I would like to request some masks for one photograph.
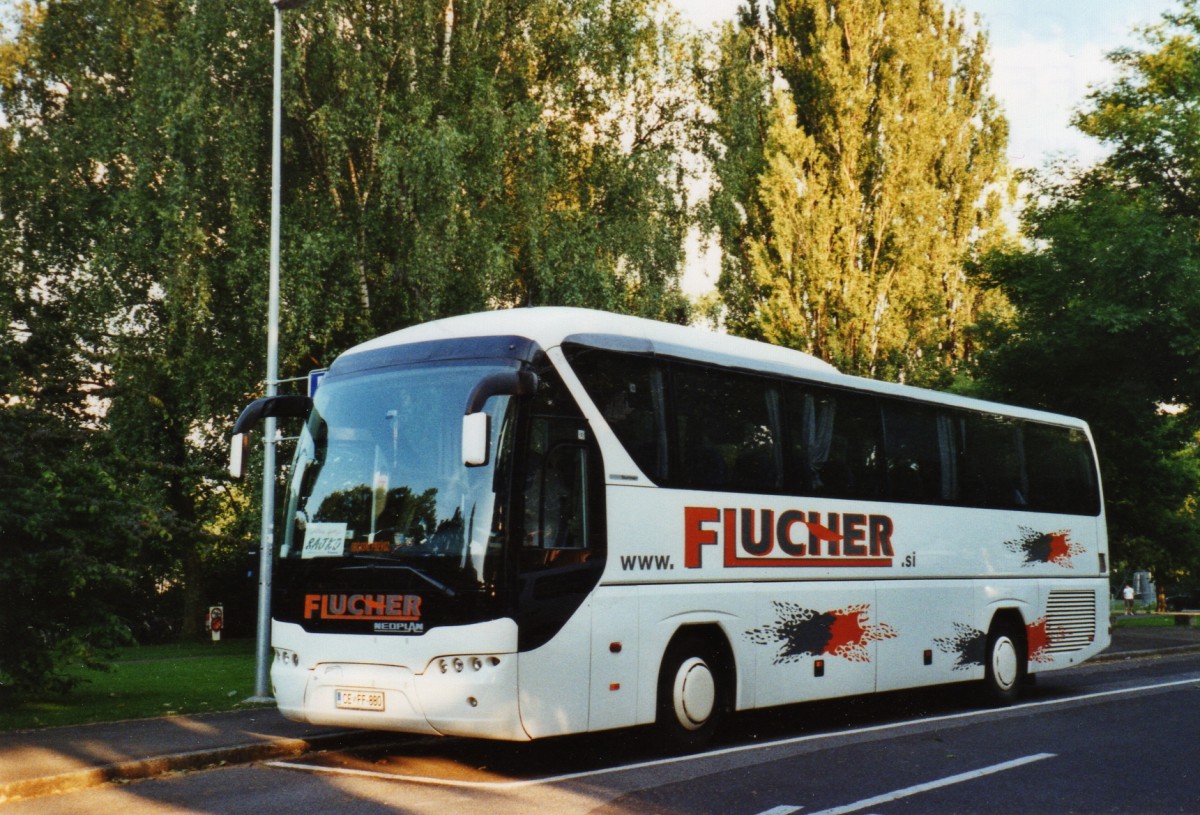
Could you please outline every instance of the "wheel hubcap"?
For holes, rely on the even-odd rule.
[[[1017,680],[1018,670],[1018,659],[1015,645],[1012,640],[1007,637],[1000,637],[995,644],[992,655],[992,663],[993,675],[998,686],[1003,689],[1008,689],[1014,686]]]
[[[716,697],[716,684],[710,668],[703,660],[697,657],[692,657],[683,662],[676,675],[673,690],[673,704],[677,719],[682,726],[690,730],[700,729],[709,719],[715,707]]]

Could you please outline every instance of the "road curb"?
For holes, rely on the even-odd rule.
[[[310,752],[348,747],[363,741],[369,735],[378,738],[378,734],[369,734],[363,731],[345,731],[305,739],[279,738],[264,742],[256,742],[113,763],[44,777],[0,783],[0,804],[81,790],[106,784],[128,782],[147,779],[173,772],[182,772],[224,765],[234,765],[298,757]]]
[[[1121,651],[1110,653],[1103,653],[1091,658],[1082,664],[1089,664],[1106,663],[1137,659],[1160,657],[1200,652],[1200,644],[1194,645],[1185,645],[1133,651]]]

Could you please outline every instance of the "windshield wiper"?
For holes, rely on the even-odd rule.
[[[433,578],[419,569],[409,565],[396,563],[386,558],[357,555],[353,558],[357,561],[368,561],[373,565],[365,566],[345,566],[340,570],[353,570],[381,568],[392,570],[404,570],[412,573],[444,593],[447,597],[455,597],[456,593],[454,589]]]

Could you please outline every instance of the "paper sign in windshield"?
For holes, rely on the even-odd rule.
[[[323,522],[315,523],[311,522],[306,525],[302,555],[303,559],[322,557],[341,557],[344,553],[347,527],[347,523]]]

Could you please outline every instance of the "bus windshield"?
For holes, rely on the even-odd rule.
[[[497,454],[490,455],[488,466],[467,467],[462,463],[461,434],[463,407],[473,386],[497,367],[481,365],[437,365],[375,371],[323,383],[314,400],[314,408],[300,437],[289,490],[288,511],[280,557],[285,561],[310,561],[309,568],[340,568],[360,562],[415,571],[422,580],[447,593],[481,588],[496,569],[502,546],[498,535]],[[491,449],[496,452],[508,434],[508,396],[495,396],[484,407],[492,417]]]

